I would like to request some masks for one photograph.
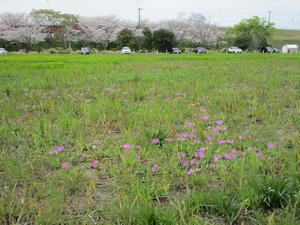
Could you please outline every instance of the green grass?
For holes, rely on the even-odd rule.
[[[274,35],[272,40],[271,41],[272,46],[281,49],[283,45],[288,44],[296,44],[300,46],[300,30],[276,30],[275,34]]]
[[[292,30],[280,29],[276,29],[275,34],[274,32],[273,36],[270,41],[269,44],[281,50],[284,44],[296,44],[300,46],[300,30]],[[226,32],[229,28],[221,28],[221,30]]]
[[[0,216],[0,224],[131,224],[135,225],[186,224],[278,224],[287,225],[300,224],[300,69],[300,55],[277,55],[249,54],[239,55],[209,54],[204,56],[197,55],[67,56],[14,56],[0,57]],[[191,160],[200,147],[209,147],[197,168],[195,159],[187,168],[182,166],[183,161],[177,157],[178,152],[185,152],[187,160]],[[218,127],[215,121],[221,119],[225,122],[219,136],[213,133],[213,129]],[[195,134],[191,139],[177,140],[180,133]],[[49,154],[56,146],[64,146],[65,150],[57,154]],[[235,144],[216,144],[221,140],[233,140]],[[234,157],[231,161],[224,158],[224,153],[232,153]],[[99,160],[95,170],[91,168],[91,160]],[[132,144],[131,151],[124,149],[123,144]],[[71,167],[67,169],[61,168],[64,162],[70,163]],[[159,138],[159,145],[151,144],[153,138]],[[212,159],[218,154],[222,159],[216,163]],[[200,120],[205,114],[210,116],[209,121]],[[264,153],[264,159],[257,158],[257,152]],[[208,136],[214,137],[211,143],[205,143]],[[268,142],[276,146],[271,149],[267,149]],[[152,171],[153,164],[159,166],[157,171]],[[193,170],[191,176],[187,174],[189,168]],[[193,125],[193,132],[188,125]]]

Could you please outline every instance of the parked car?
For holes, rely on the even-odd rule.
[[[198,54],[205,54],[209,52],[204,48],[200,47],[199,47],[195,49],[194,52]]]
[[[227,53],[233,53],[237,54],[238,53],[242,53],[243,52],[242,49],[241,49],[237,47],[231,47],[227,49]]]
[[[80,51],[81,54],[83,55],[90,54],[90,52],[91,52],[89,47],[82,47]]]
[[[181,54],[181,50],[180,49],[175,47],[176,48],[172,48],[170,52],[172,54]]]
[[[269,46],[265,46],[267,47],[263,47],[261,50],[262,53],[273,53],[273,48]]]
[[[5,50],[7,49],[1,48],[0,49],[0,55],[7,55],[9,53]]]
[[[279,49],[275,48],[273,48],[273,53],[281,53],[281,51]]]
[[[265,46],[267,47],[263,47],[261,50],[262,53],[280,53],[281,51],[279,49],[271,47],[272,46]]]
[[[195,49],[193,48],[185,48],[184,53],[193,53]]]
[[[124,54],[131,54],[132,52],[130,48],[128,47],[123,47],[121,51],[123,55]]]

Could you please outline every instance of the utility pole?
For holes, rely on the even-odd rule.
[[[268,18],[269,24],[271,21],[271,15],[272,11],[268,11],[269,16]]]
[[[220,5],[220,9],[219,22],[219,26],[222,26],[222,18],[223,14],[222,16],[223,12],[223,9],[224,5],[223,4],[223,0]]]
[[[138,8],[138,26],[141,27],[141,11],[144,9],[142,8]]]
[[[46,0],[49,10],[50,8],[50,4],[49,0]]]

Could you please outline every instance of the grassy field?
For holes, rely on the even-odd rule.
[[[298,44],[300,47],[300,30],[277,30],[274,35],[272,40],[271,41],[272,46],[276,47],[280,49],[281,49],[284,44]]]
[[[285,225],[300,224],[300,55],[237,55],[209,54],[204,56],[200,55],[62,56],[14,56],[0,57],[0,201],[0,224],[130,224],[134,225],[205,224],[234,224],[249,225],[253,224]]]

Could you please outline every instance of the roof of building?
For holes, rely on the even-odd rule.
[[[299,48],[298,45],[294,44],[286,44],[282,47],[293,48]]]

